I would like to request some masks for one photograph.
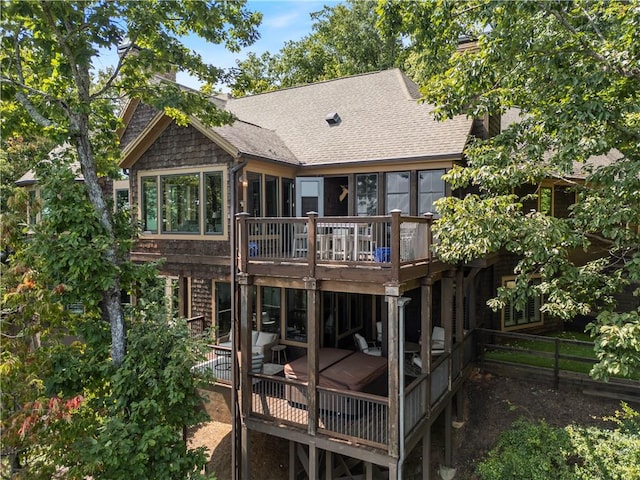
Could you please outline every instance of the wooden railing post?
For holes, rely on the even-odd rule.
[[[426,234],[427,242],[427,258],[430,262],[432,259],[432,255],[433,235],[432,230],[433,218],[433,214],[430,212],[428,212],[423,215],[427,220],[427,236]]]
[[[392,272],[391,283],[398,283],[400,275],[400,236],[401,210],[395,209],[390,212],[391,214],[391,266]]]
[[[233,262],[238,264],[239,272],[246,273],[247,269],[248,253],[248,235],[247,220],[250,215],[246,212],[242,212],[237,214],[236,215],[238,226],[238,236],[237,240],[238,244],[238,251],[239,259],[237,258],[232,259]]]
[[[307,245],[307,251],[308,259],[307,257],[309,272],[309,277],[315,278],[316,263],[317,255],[317,221],[318,213],[313,211],[308,213],[307,234],[308,232]]]

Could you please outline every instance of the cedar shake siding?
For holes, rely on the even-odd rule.
[[[135,140],[158,112],[153,107],[143,104],[139,104],[132,118],[126,128],[121,138],[120,143],[121,148],[123,149],[131,142]]]
[[[191,126],[187,127],[181,127],[172,123],[134,165],[130,172],[131,199],[134,206],[134,212],[137,211],[139,198],[138,179],[141,171],[156,171],[166,169],[168,174],[171,169],[184,167],[229,166],[232,161],[231,156]],[[209,239],[203,240],[193,240],[188,238],[175,240],[163,239],[161,234],[144,238],[137,241],[136,252],[156,253],[162,256],[169,254],[178,255],[229,256],[230,246],[228,241],[213,236]],[[227,233],[229,225],[225,226]]]

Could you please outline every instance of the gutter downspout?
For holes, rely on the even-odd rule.
[[[231,453],[232,475],[232,480],[239,480],[239,462],[237,457],[238,445],[238,430],[237,425],[238,413],[238,401],[236,376],[237,358],[237,344],[239,333],[237,330],[236,311],[236,288],[237,271],[236,216],[236,197],[237,185],[236,174],[245,167],[245,163],[239,163],[230,169],[230,235],[229,235],[231,246],[230,273],[230,296],[231,306],[230,310],[232,325],[232,358],[230,375],[232,380],[231,401],[232,432],[231,433],[232,449]],[[235,159],[240,162],[240,157],[238,154]]]

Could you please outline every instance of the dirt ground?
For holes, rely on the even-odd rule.
[[[461,427],[454,429],[454,462],[456,470],[455,480],[478,480],[474,473],[476,464],[493,446],[500,432],[507,429],[516,420],[523,417],[532,420],[545,419],[550,425],[563,426],[571,423],[583,425],[603,425],[602,417],[612,415],[620,406],[620,401],[585,395],[581,391],[567,388],[555,390],[547,385],[485,374],[475,371],[466,384],[465,421]],[[288,476],[288,443],[281,439],[256,433],[251,433],[251,478],[257,480],[286,480]],[[207,471],[215,473],[218,480],[230,480],[231,446],[231,425],[214,421],[203,425],[192,433],[191,439],[192,445],[206,445],[211,453]],[[432,471],[436,471],[444,458],[441,435],[435,425],[433,436]],[[418,446],[407,461],[407,477],[413,479],[422,478],[416,470],[420,463]]]

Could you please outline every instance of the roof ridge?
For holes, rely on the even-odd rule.
[[[253,98],[264,95],[307,87],[334,82],[342,81],[355,78],[379,74],[396,70],[402,74],[403,73],[401,69],[397,67],[384,69],[367,72],[323,80],[321,80],[314,82],[279,88],[254,94],[246,95],[239,97],[232,97],[231,101],[237,101],[249,98]]]

